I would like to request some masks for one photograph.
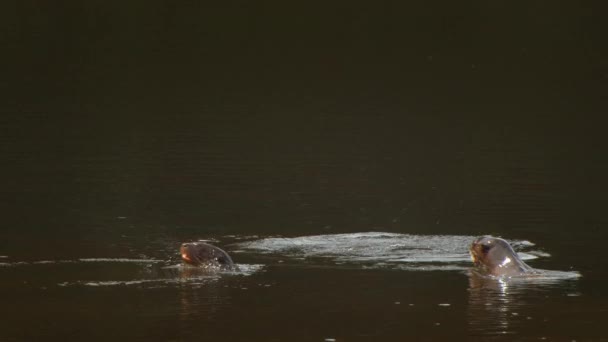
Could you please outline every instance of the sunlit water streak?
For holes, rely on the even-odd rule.
[[[0,263],[0,267],[19,269],[25,267],[44,267],[44,271],[37,268],[37,272],[47,272],[52,274],[57,267],[62,266],[74,267],[78,266],[82,267],[94,263],[101,264],[112,269],[112,264],[119,264],[133,267],[131,273],[132,277],[145,275],[145,278],[113,279],[92,280],[88,279],[64,281],[57,279],[57,286],[89,286],[93,287],[112,286],[136,286],[159,287],[183,284],[194,285],[202,285],[218,279],[223,276],[249,276],[263,269],[265,265],[255,264],[236,264],[236,269],[231,271],[210,269],[179,264],[174,264],[169,261],[154,259],[106,258],[83,258],[72,260],[54,260],[20,261]]]
[[[0,263],[0,266],[10,267],[13,266],[41,265],[48,264],[63,264],[86,263],[126,263],[145,264],[149,264],[160,263],[164,260],[150,259],[142,259],[120,258],[80,258],[82,259],[66,260],[46,260],[28,261],[24,261],[10,262]]]

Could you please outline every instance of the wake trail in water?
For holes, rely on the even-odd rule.
[[[319,235],[288,238],[272,237],[234,244],[237,253],[256,253],[283,256],[293,259],[307,260],[322,259],[332,261],[337,264],[361,264],[366,268],[391,268],[413,270],[463,270],[470,267],[470,257],[468,248],[476,236],[438,235],[417,235],[377,232]],[[523,260],[528,260],[549,255],[539,251],[531,251],[521,252],[521,250],[535,245],[531,242],[523,240],[512,240],[510,242]]]
[[[122,263],[145,264],[150,264],[166,262],[164,260],[152,259],[141,259],[119,258],[80,258],[82,259],[66,260],[46,260],[26,261],[4,262],[0,263],[0,266],[8,267],[15,266],[41,265],[62,264],[92,263]]]
[[[51,283],[39,284],[43,289],[52,284],[54,278],[54,284],[61,287],[72,286],[100,287],[123,286],[131,286],[147,288],[152,288],[187,285],[192,286],[202,286],[216,281],[225,276],[249,276],[263,269],[265,265],[257,264],[236,264],[236,270],[216,271],[198,267],[189,266],[169,260],[126,258],[82,258],[70,260],[47,260],[0,262],[0,268],[19,270],[26,276],[31,273],[30,269],[35,269],[37,275],[46,274]],[[76,273],[80,276],[74,280],[57,279],[59,274],[69,277]],[[96,279],[100,273],[95,272],[99,267],[104,267],[103,275],[110,275],[105,279]],[[100,265],[90,269],[87,265]],[[73,271],[69,271],[72,267],[76,267]]]

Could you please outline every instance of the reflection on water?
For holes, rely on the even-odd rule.
[[[194,321],[203,314],[208,320],[214,320],[217,312],[225,307],[229,304],[229,296],[222,295],[220,290],[224,283],[218,282],[218,275],[201,275],[205,271],[196,269],[189,267],[185,267],[180,270],[180,279],[182,285],[188,285],[179,291],[179,318],[180,322],[189,322]]]
[[[524,330],[537,330],[529,327],[543,318],[534,316],[538,310],[530,310],[556,292],[577,295],[577,282],[572,280],[578,278],[579,274],[575,272],[546,271],[548,276],[532,277],[517,277],[509,278],[486,276],[473,270],[468,272],[469,280],[467,316],[470,334],[476,336],[506,336],[519,334]]]

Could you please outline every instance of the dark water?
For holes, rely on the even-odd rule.
[[[0,341],[45,340],[232,340],[253,341],[497,340],[608,341],[605,324],[608,313],[607,221],[608,166],[605,115],[608,105],[608,48],[602,8],[592,3],[445,1],[394,3],[227,2],[182,4],[160,1],[121,4],[20,1],[0,4],[0,41],[3,70],[0,79],[0,269]],[[456,257],[427,264],[411,259],[370,266],[367,260],[353,259],[348,249],[351,242],[369,257],[381,255],[388,243],[370,251],[350,235],[331,258],[270,247],[270,253],[243,249],[241,244],[269,237],[325,236],[318,241],[335,241],[327,235],[364,232],[407,233],[424,241],[431,236],[442,236],[442,246]],[[469,272],[464,238],[486,234],[534,243],[538,258],[527,261],[535,268],[580,272],[582,277],[543,282],[498,282],[476,277]],[[181,242],[208,238],[229,251],[242,269],[234,274],[204,274],[181,267],[176,250]],[[404,256],[389,249],[386,259]]]

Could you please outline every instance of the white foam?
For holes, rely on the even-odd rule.
[[[164,269],[169,269],[180,270],[187,269],[193,271],[199,270],[202,271],[231,274],[248,275],[252,274],[261,270],[266,266],[262,264],[235,264],[235,270],[223,270],[215,268],[206,268],[197,266],[193,266],[181,263],[179,264],[172,265],[161,267]]]
[[[116,286],[132,286],[136,285],[159,284],[166,284],[164,285],[183,283],[198,283],[211,281],[220,278],[216,275],[209,275],[207,276],[201,276],[185,278],[171,278],[149,279],[118,280],[92,281],[63,282],[58,284],[60,286],[88,286],[93,287]]]
[[[243,275],[248,276],[260,271],[264,269],[266,265],[260,264],[236,264],[236,270],[234,271],[227,271],[227,273],[238,275]]]
[[[492,281],[495,284],[504,285],[523,286],[522,288],[529,286],[543,285],[559,283],[565,280],[577,279],[583,276],[578,271],[561,271],[538,269],[534,269],[534,273],[528,273],[519,275],[507,276],[497,276],[486,274],[482,274],[476,271],[473,271],[469,274],[480,279]]]
[[[27,262],[25,261],[21,261],[4,263],[0,263],[0,267],[24,266],[37,265],[69,264],[82,263],[133,263],[138,264],[142,263],[147,264],[164,262],[162,260],[150,259],[140,259],[118,258],[81,258],[83,259],[69,260],[40,260]]]
[[[548,254],[544,255],[542,255],[530,254],[533,252],[519,252],[517,253],[521,260],[531,260],[539,258],[539,256],[543,256],[547,257],[549,256]]]
[[[5,267],[11,267],[24,265],[28,265],[28,263],[26,262],[10,262],[8,263],[0,263],[0,266]]]
[[[415,271],[464,271],[468,270],[471,266],[449,265],[407,265],[402,264],[398,265],[394,265],[393,268],[402,270]]]
[[[163,267],[163,269],[172,269],[178,271],[179,274],[173,278],[130,279],[128,280],[109,280],[89,281],[85,280],[70,282],[63,282],[58,284],[58,286],[82,286],[97,287],[120,286],[153,285],[164,286],[180,284],[203,285],[211,281],[215,281],[219,279],[223,276],[229,276],[233,275],[240,276],[248,276],[263,269],[265,265],[257,264],[236,264],[237,269],[233,271],[210,271],[207,269],[186,266],[181,264]],[[195,272],[187,275],[182,271],[186,271],[186,267],[189,272]]]
[[[559,281],[567,279],[574,279],[582,277],[580,273],[576,271],[560,271],[550,270],[536,269],[534,270],[540,273],[533,275],[512,276],[508,279],[518,281],[533,282],[538,283]]]
[[[333,260],[336,264],[349,263],[363,263],[365,267],[390,267],[402,269],[431,270],[443,270],[447,269],[462,270],[470,266],[469,246],[476,236],[456,235],[416,235],[380,232],[363,232],[347,234],[319,235],[288,238],[273,237],[235,244],[238,252],[247,252],[267,254],[277,254],[289,257],[293,260],[307,260],[319,258]],[[530,260],[549,255],[540,252],[518,253],[523,260]],[[516,241],[510,241],[516,250],[535,245],[528,241]]]
[[[83,262],[108,262],[129,263],[156,263],[163,262],[163,260],[151,259],[140,259],[120,258],[80,258],[82,259],[78,259],[78,261]]]
[[[73,263],[77,261],[69,260],[41,260],[37,261],[34,261],[29,264],[51,264],[68,263]]]
[[[269,238],[236,244],[243,251],[252,251],[271,254],[285,254],[290,256],[303,258],[320,257],[332,258],[341,261],[367,261],[400,262],[440,262],[469,261],[468,247],[475,237],[470,236],[444,236],[438,235],[422,236],[405,234],[370,232],[363,233],[308,236],[292,238]]]

